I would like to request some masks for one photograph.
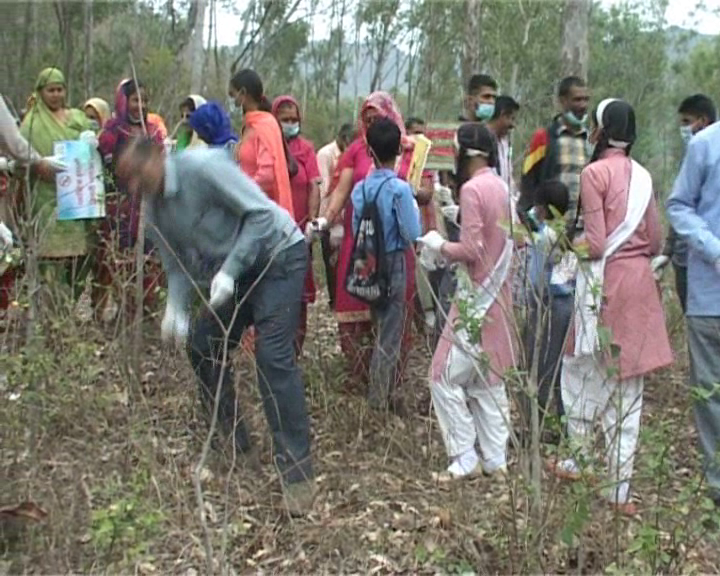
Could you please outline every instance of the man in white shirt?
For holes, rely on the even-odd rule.
[[[355,137],[356,131],[352,124],[346,123],[341,126],[335,140],[322,147],[317,153],[317,159],[321,177],[320,189],[321,199],[320,214],[324,213],[330,197],[332,181],[337,164],[343,152]],[[336,278],[337,248],[332,246],[330,240],[330,232],[324,232],[321,236],[322,253],[325,268],[330,308],[334,310]]]
[[[498,148],[498,174],[505,182],[508,186],[509,191],[512,197],[516,199],[517,192],[512,171],[512,147],[510,141],[510,135],[516,124],[516,117],[520,107],[518,103],[510,96],[502,95],[497,97],[493,116],[487,123],[488,127],[495,136]]]

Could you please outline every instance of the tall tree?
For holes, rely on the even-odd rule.
[[[207,0],[196,0],[194,7],[196,11],[196,16],[192,32],[192,38],[190,43],[191,65],[191,93],[200,93],[203,89],[203,77],[205,58],[203,40],[205,19],[205,15],[207,6]]]
[[[367,41],[367,48],[372,57],[373,67],[373,72],[370,87],[370,92],[381,89],[385,66],[398,31],[397,16],[400,6],[399,0],[371,0],[359,6],[358,15],[360,23],[366,27]]]
[[[93,29],[94,25],[93,10],[93,0],[85,0],[84,7],[84,16],[83,20],[84,36],[83,73],[84,77],[84,87],[85,99],[91,98],[93,91]]]
[[[462,61],[462,73],[463,85],[467,85],[469,79],[472,74],[480,71],[481,59],[481,52],[482,32],[481,28],[482,18],[483,0],[464,0],[464,14],[465,18],[464,39]]]
[[[591,5],[590,0],[566,0],[563,21],[563,42],[561,50],[561,62],[563,75],[576,75],[583,78],[587,77],[589,61],[589,21]]]

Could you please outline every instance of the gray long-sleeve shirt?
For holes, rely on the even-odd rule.
[[[168,302],[179,308],[188,308],[193,290],[193,282],[204,288],[220,269],[236,280],[246,274],[259,273],[273,255],[305,239],[290,214],[267,197],[254,181],[245,175],[224,149],[191,149],[168,157],[165,161],[165,181],[162,195],[152,196],[147,203],[147,235],[159,252],[168,280]]]

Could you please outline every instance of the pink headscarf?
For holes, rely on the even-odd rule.
[[[282,106],[293,105],[297,109],[298,119],[302,123],[301,111],[297,101],[293,96],[289,95],[282,95],[275,98],[272,104],[272,114],[277,117],[277,113]]]
[[[402,115],[393,98],[389,93],[382,91],[377,91],[370,94],[365,100],[362,106],[359,121],[359,132],[364,140],[366,136],[366,128],[364,120],[365,112],[369,109],[374,109],[383,117],[391,120],[396,123],[401,133],[401,140],[404,147],[412,146],[412,141],[408,139]]]

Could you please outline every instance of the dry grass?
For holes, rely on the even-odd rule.
[[[449,487],[436,486],[431,473],[445,467],[444,451],[433,419],[420,408],[429,404],[425,374],[431,354],[419,345],[414,353],[404,390],[418,409],[407,419],[382,423],[367,413],[362,397],[345,392],[335,331],[323,301],[314,307],[303,364],[312,414],[316,478],[319,494],[312,515],[296,521],[284,516],[278,483],[271,468],[269,440],[257,397],[251,359],[239,352],[238,386],[253,434],[261,450],[262,470],[252,470],[215,452],[202,474],[206,514],[217,572],[338,573],[519,573],[533,571],[591,573],[617,571],[717,572],[720,560],[713,534],[697,528],[701,498],[683,496],[698,475],[699,464],[683,381],[683,358],[671,373],[658,374],[648,386],[644,430],[634,489],[641,498],[642,519],[616,519],[587,487],[566,487],[547,480],[543,517],[537,524],[528,513],[528,494],[516,465],[507,481],[483,478]],[[49,511],[46,521],[6,528],[1,545],[0,574],[85,572],[198,574],[207,572],[202,530],[191,479],[207,431],[196,401],[196,385],[185,358],[163,351],[155,340],[159,328],[149,325],[140,384],[126,376],[122,339],[109,339],[90,323],[57,326],[61,338],[46,340],[42,352],[32,357],[14,338],[16,329],[5,336],[1,367],[8,379],[0,385],[0,505],[32,500]],[[670,564],[653,564],[653,550],[670,554]],[[637,541],[645,542],[653,525],[658,534],[638,549]],[[656,471],[663,465],[667,481]]]

